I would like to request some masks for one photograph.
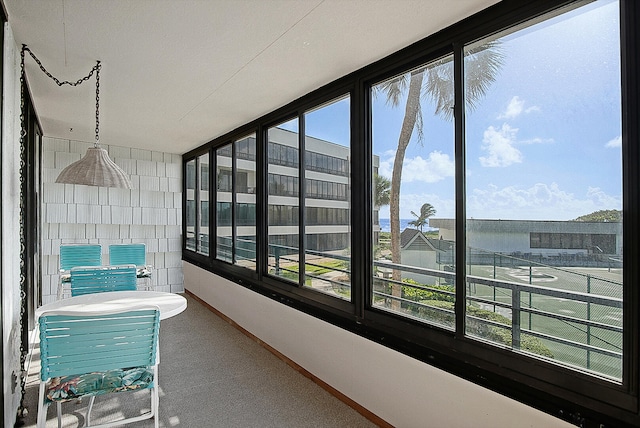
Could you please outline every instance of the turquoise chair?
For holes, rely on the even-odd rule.
[[[127,265],[134,264],[137,268],[137,277],[144,280],[145,285],[144,288],[148,290],[152,288],[151,275],[152,269],[151,265],[147,265],[146,256],[146,245],[143,243],[137,243],[133,244],[113,244],[109,246],[109,264],[113,266],[120,265]]]
[[[102,250],[100,245],[75,244],[73,245],[60,245],[60,278],[57,293],[57,299],[62,299],[70,282],[70,270],[75,267],[84,266],[102,266]]]
[[[125,265],[121,266],[78,267],[71,269],[70,281],[71,296],[76,296],[85,294],[114,291],[124,291],[137,290],[137,270],[135,265]]]
[[[92,313],[55,311],[46,312],[39,317],[40,343],[40,359],[41,363],[37,423],[38,428],[45,428],[48,406],[55,402],[57,406],[58,427],[61,428],[62,402],[79,400],[85,397],[91,397],[85,418],[85,426],[102,428],[154,418],[154,425],[158,428],[158,416],[159,400],[157,379],[158,373],[158,359],[159,309],[152,305],[133,310],[96,312]],[[132,391],[150,388],[151,398],[150,411],[140,415],[99,425],[91,425],[91,413],[96,395]]]

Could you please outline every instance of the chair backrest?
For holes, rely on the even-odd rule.
[[[159,309],[151,305],[133,310],[92,313],[52,311],[42,314],[39,319],[40,338],[41,380],[45,382],[48,378],[136,367],[150,367],[156,365],[156,359],[159,325]]]
[[[100,245],[87,245],[80,244],[76,245],[60,245],[60,269],[63,271],[67,271],[74,267],[83,266],[98,266],[102,265],[102,250]]]
[[[109,264],[114,266],[117,265],[124,265],[133,264],[140,267],[146,265],[146,247],[144,243],[138,243],[134,244],[114,244],[109,246]]]
[[[137,289],[137,279],[136,268],[133,264],[123,266],[78,267],[71,269],[71,295],[74,296],[86,294],[113,291],[125,291]]]

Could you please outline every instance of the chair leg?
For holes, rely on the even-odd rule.
[[[90,421],[90,414],[94,403],[95,397],[96,396],[91,396],[90,399],[85,419],[85,426],[90,426],[91,422]]]
[[[153,387],[151,391],[152,409],[153,416],[154,422],[154,428],[159,428],[159,395],[157,382],[154,387]]]
[[[60,401],[58,401],[57,403],[56,401],[57,413],[58,428],[62,428],[62,424],[61,420],[62,414],[62,405]]]
[[[44,400],[44,394],[45,384],[41,381],[39,391],[39,398],[37,416],[37,428],[44,428],[46,424],[46,418],[48,406]]]

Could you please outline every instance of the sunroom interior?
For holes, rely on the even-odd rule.
[[[559,1],[440,0],[102,1],[65,0],[43,1],[0,0],[3,7],[2,82],[2,216],[1,243],[4,427],[20,424],[24,361],[35,324],[34,310],[58,298],[60,245],[71,244],[145,244],[155,290],[190,295],[190,300],[218,314],[380,426],[493,427],[636,426],[640,424],[639,315],[638,269],[632,262],[640,249],[637,238],[639,169],[637,23],[640,9],[633,0]],[[100,145],[131,180],[131,189],[55,183],[60,172],[96,144],[99,116]],[[379,173],[392,177],[404,126],[410,127],[407,143],[428,150],[405,161],[398,218],[391,202],[381,202],[375,194]],[[425,88],[437,78],[448,81],[442,106],[434,95],[417,97],[418,108],[437,112],[407,123],[412,78]],[[532,179],[526,196],[517,186],[519,175],[552,176],[553,165],[542,156],[568,159],[555,168],[568,183],[589,179],[585,197],[577,197],[560,181]],[[401,247],[394,224],[410,217],[421,238],[417,251]],[[585,340],[533,328],[532,318],[559,321],[587,335]],[[555,290],[551,282],[570,272],[588,282],[588,289]],[[492,62],[492,75],[477,88],[472,83],[475,59]],[[570,300],[582,309],[552,311],[531,302]],[[552,31],[567,22],[584,29],[560,42]],[[544,44],[545,66],[532,67],[537,50],[524,50],[530,40]],[[477,218],[500,220],[503,228],[486,238]],[[618,220],[580,220],[579,214],[619,211]],[[528,220],[524,247],[503,248]],[[478,312],[499,312],[481,330],[472,330]],[[319,259],[341,266],[329,275],[309,268]],[[561,145],[578,132],[585,157]],[[490,111],[481,104],[495,95],[503,100],[499,110]],[[524,338],[548,345],[548,353],[527,349]],[[530,171],[526,165],[534,155],[527,148],[540,149],[540,162]],[[439,188],[412,192],[405,186],[412,181]],[[101,64],[99,84],[86,76],[98,60]],[[506,343],[485,332],[494,328],[508,331]],[[545,218],[544,203],[567,213]],[[415,303],[419,292],[431,293],[429,303]],[[572,162],[581,164],[580,179],[568,166]],[[58,86],[51,77],[82,84]],[[477,292],[491,286],[494,300]],[[506,87],[511,72],[520,86]],[[519,202],[527,212],[526,218],[514,211]],[[510,279],[495,279],[502,268]],[[391,216],[388,233],[381,220]],[[496,299],[496,288],[510,296]],[[567,230],[563,222],[580,224]]]

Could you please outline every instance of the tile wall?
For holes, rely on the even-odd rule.
[[[130,177],[134,189],[120,189],[55,183],[58,173],[69,164],[81,158],[93,143],[44,137],[42,146],[41,235],[41,268],[43,303],[55,300],[59,276],[59,249],[61,244],[88,243],[102,245],[102,264],[108,264],[108,248],[110,244],[123,243],[145,243],[147,250],[147,263],[153,266],[152,281],[158,291],[183,292],[183,277],[181,257],[182,182],[181,177],[181,155],[115,146],[100,145],[109,151],[109,155]]]

